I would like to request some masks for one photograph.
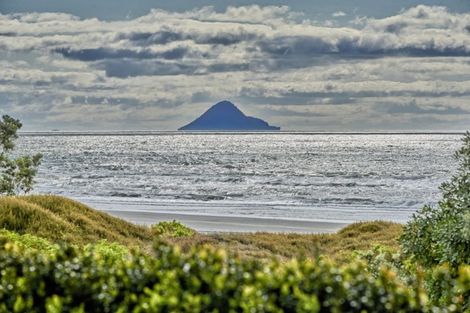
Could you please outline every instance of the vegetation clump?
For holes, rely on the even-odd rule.
[[[427,301],[427,295],[420,286],[405,286],[391,270],[383,269],[374,276],[368,273],[364,263],[354,262],[342,267],[325,260],[310,260],[282,262],[275,259],[267,263],[229,257],[224,250],[206,246],[194,249],[184,255],[177,247],[162,244],[156,245],[153,256],[134,251],[124,258],[105,257],[91,249],[85,250],[65,245],[55,252],[46,254],[36,250],[27,255],[13,244],[7,243],[0,247],[0,267],[2,271],[0,283],[0,312],[458,312],[462,310],[462,292],[470,280],[470,267],[463,267],[457,277],[441,275],[447,284],[456,286],[449,291],[452,295],[447,302],[437,306]]]
[[[449,181],[441,185],[442,197],[437,206],[424,206],[405,227],[401,240],[403,255],[402,259],[408,262],[412,261],[416,263],[417,271],[423,271],[427,289],[432,300],[438,303],[447,303],[453,296],[451,290],[455,287],[450,282],[452,278],[457,277],[465,266],[470,265],[470,133],[467,132],[463,139],[463,145],[455,154],[455,158],[459,164],[456,173]],[[467,281],[462,296],[464,300],[463,310],[470,310],[470,281]]]
[[[19,234],[15,232],[9,231],[3,228],[0,232],[0,245],[11,243],[15,245],[19,248],[24,251],[39,251],[47,253],[48,252],[57,252],[60,247],[56,244],[52,244],[46,239],[29,234]]]
[[[13,195],[23,193],[28,193],[33,189],[34,179],[37,173],[37,169],[41,162],[42,156],[41,154],[36,154],[32,156],[21,156],[14,159],[11,154],[15,147],[14,141],[18,138],[17,132],[22,126],[20,121],[5,114],[0,122],[0,195],[2,194]]]
[[[170,237],[174,238],[187,237],[192,237],[196,232],[192,229],[177,221],[173,220],[174,221],[162,221],[157,224],[152,226],[152,231],[154,236],[161,237]]]
[[[127,246],[133,246],[148,249],[151,245],[152,236],[150,228],[133,224],[93,209],[76,201],[59,196],[47,195],[30,195],[18,197],[0,197],[0,228],[23,234],[31,234],[45,239],[55,243],[66,242],[78,245],[83,245],[104,240],[121,244]]]
[[[377,221],[353,223],[347,226],[336,233],[326,234],[269,233],[224,233],[204,234],[198,233],[191,237],[168,238],[168,242],[178,245],[186,252],[193,248],[207,244],[224,249],[235,255],[246,258],[263,259],[270,259],[274,256],[282,259],[301,258],[305,257],[314,259],[320,256],[327,257],[341,264],[350,262],[353,253],[373,249],[377,244],[385,247],[397,253],[400,249],[398,239],[402,233],[402,225],[397,223]]]
[[[443,264],[447,264],[456,269],[462,264],[470,264],[470,133],[467,133],[463,139],[463,145],[454,155],[459,164],[457,172],[450,181],[442,184],[440,188],[443,194],[442,198],[437,207],[426,206],[421,209],[405,227],[401,240],[404,253],[426,267]]]

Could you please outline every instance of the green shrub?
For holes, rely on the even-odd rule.
[[[455,157],[459,164],[457,172],[449,182],[442,184],[441,189],[443,196],[437,207],[426,206],[413,216],[412,220],[405,226],[401,240],[403,252],[426,267],[448,263],[456,270],[462,264],[470,264],[470,133],[467,133],[463,139],[463,146],[456,152]]]
[[[25,253],[39,252],[52,255],[61,249],[61,245],[52,243],[43,238],[28,234],[20,234],[3,229],[0,229],[0,246],[4,246],[6,244],[15,246],[16,248]],[[124,259],[130,255],[129,249],[117,243],[101,240],[94,244],[88,244],[84,246],[72,245],[81,251],[98,255],[104,258],[115,259]]]
[[[173,238],[182,237],[190,237],[194,235],[195,231],[188,227],[177,221],[173,220],[174,221],[164,221],[152,226],[152,231],[154,236],[161,237],[175,237]]]
[[[439,304],[448,303],[456,297],[455,293],[461,293],[464,308],[470,311],[470,300],[469,283],[466,288],[456,285],[454,279],[460,275],[462,266],[470,264],[470,133],[466,133],[463,139],[463,145],[454,155],[459,165],[456,173],[449,182],[443,183],[440,188],[442,192],[442,198],[437,207],[425,206],[419,211],[405,227],[401,239],[402,249],[405,256],[421,265],[425,274],[425,284],[432,302]]]
[[[59,248],[59,246],[51,243],[45,239],[33,235],[27,234],[20,234],[3,229],[0,229],[0,245],[4,244],[8,242],[16,245],[25,251],[34,251],[51,252],[56,252]]]
[[[381,269],[375,276],[368,274],[364,262],[354,262],[342,268],[333,263],[323,260],[316,261],[308,260],[281,263],[275,260],[265,263],[228,257],[226,251],[203,247],[183,255],[178,248],[160,244],[155,247],[155,256],[150,256],[133,251],[126,258],[109,258],[91,249],[81,249],[65,245],[50,255],[37,250],[25,255],[23,250],[8,242],[0,248],[0,312],[309,312],[432,312],[458,312],[462,310],[463,289],[470,280],[470,267],[463,267],[458,278],[447,277],[449,285],[457,286],[451,299],[440,308],[434,308],[427,304],[427,296],[420,288],[406,287],[391,270]]]
[[[95,244],[88,244],[83,247],[83,250],[87,253],[95,253],[106,259],[111,259],[115,260],[124,259],[130,256],[130,250],[125,247],[117,243],[111,242],[111,243],[105,240],[102,240]]]
[[[380,272],[383,268],[389,269],[395,272],[400,280],[405,284],[409,286],[417,286],[421,284],[422,274],[414,262],[398,251],[398,252],[385,246],[377,245],[374,248],[366,251],[358,251],[353,255],[358,259],[364,261],[367,265],[367,271],[375,277],[377,277]]]

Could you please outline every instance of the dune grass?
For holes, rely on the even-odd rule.
[[[241,257],[269,259],[275,256],[283,258],[304,257],[314,258],[323,255],[340,262],[348,262],[355,251],[365,251],[373,248],[377,245],[385,246],[393,250],[399,249],[397,240],[402,231],[402,225],[381,221],[357,223],[348,226],[333,234],[298,234],[252,233],[226,233],[206,234],[198,233],[176,222],[164,222],[152,227],[139,226],[91,208],[78,202],[64,197],[49,195],[36,195],[32,196],[8,197],[0,197],[0,230],[5,229],[20,234],[30,234],[47,240],[52,243],[65,242],[82,246],[87,244],[99,242],[105,240],[110,243],[115,243],[128,247],[138,247],[148,252],[154,239],[158,237],[172,244],[180,246],[185,251],[189,251],[193,247],[198,247],[205,244],[224,248],[230,253]]]
[[[6,229],[21,234],[31,234],[48,240],[52,242],[66,242],[81,245],[97,242],[101,240],[105,240],[128,246],[145,247],[151,242],[152,235],[150,228],[139,226],[90,208],[76,201],[58,196],[43,195],[39,196],[0,197],[0,229]]]
[[[402,225],[395,223],[380,221],[356,223],[352,224],[333,234],[310,234],[238,233],[196,234],[191,237],[169,238],[171,243],[181,246],[184,251],[188,251],[192,247],[207,244],[224,248],[240,257],[261,258],[265,259],[275,256],[283,258],[303,257],[314,258],[323,255],[341,263],[348,262],[351,258],[351,254],[357,251],[366,251],[380,245],[397,252],[399,248],[398,239],[402,232]]]

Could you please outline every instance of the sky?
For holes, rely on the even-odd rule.
[[[174,130],[194,119],[215,103],[222,100],[230,100],[248,115],[259,117],[286,130],[313,131],[460,131],[470,129],[470,0],[437,0],[423,1],[405,0],[387,1],[369,0],[217,1],[215,5],[203,0],[188,1],[60,0],[0,0],[0,113],[20,118],[28,131],[48,131],[54,129],[66,131],[157,130]]]

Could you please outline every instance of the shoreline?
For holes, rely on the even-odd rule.
[[[125,199],[110,199],[70,197],[95,209],[136,224],[145,225],[151,225],[159,222],[176,220],[200,232],[233,232],[237,233],[256,232],[289,233],[331,233],[353,223],[379,220],[400,223],[406,222],[411,214],[410,210],[397,210],[393,212],[384,209],[332,208],[312,208],[306,207],[295,216],[280,216],[264,214],[267,210],[283,209],[285,205],[279,207],[271,205],[250,203],[221,203],[177,202],[129,201]],[[251,213],[249,214],[234,214],[242,211]],[[306,210],[313,209],[306,215]]]
[[[374,221],[381,220],[404,224],[410,215],[410,211],[395,211],[395,218],[390,218],[385,210],[367,210],[331,208],[325,208],[312,211],[309,217],[299,215],[300,218],[284,216],[279,216],[239,214],[232,214],[237,211],[249,209],[253,213],[251,205],[255,205],[256,209],[273,209],[267,205],[245,204],[242,208],[239,203],[226,204],[216,203],[185,203],[133,201],[127,201],[123,199],[116,200],[93,198],[71,197],[74,199],[92,208],[109,214],[135,224],[150,225],[163,221],[169,221],[176,220],[200,232],[226,232],[241,233],[260,232],[283,233],[333,233],[348,225],[357,222]]]
[[[168,221],[177,220],[185,225],[194,229],[199,232],[210,233],[214,232],[235,233],[265,232],[278,233],[333,233],[350,224],[350,223],[315,221],[308,221],[281,219],[253,217],[205,215],[178,213],[140,211],[101,209],[97,209],[113,216],[118,217],[136,224],[154,224],[163,221]]]

